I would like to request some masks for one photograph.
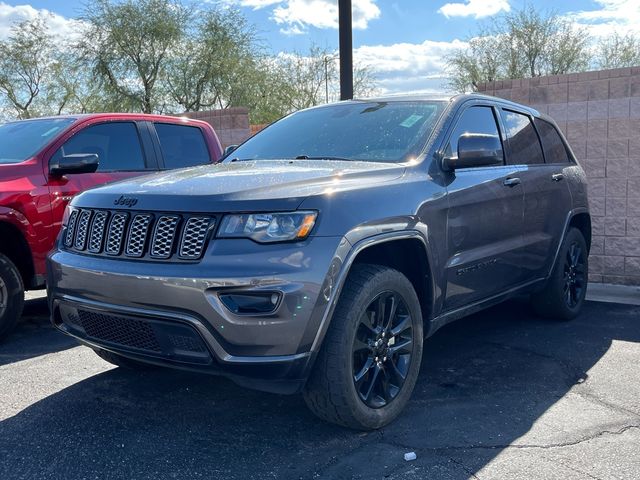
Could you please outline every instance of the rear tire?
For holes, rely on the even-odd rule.
[[[537,314],[544,317],[561,320],[571,320],[579,314],[583,306],[586,293],[588,280],[588,252],[585,239],[580,230],[571,227],[564,239],[550,277],[542,290],[531,295],[532,307]]]
[[[423,345],[423,322],[419,300],[411,283],[402,273],[387,267],[363,264],[354,266],[346,282],[313,370],[303,392],[306,404],[317,416],[329,422],[359,430],[376,429],[388,424],[398,416],[409,400],[417,379],[421,361]]]
[[[116,354],[112,352],[100,349],[93,349],[96,354],[102,359],[116,366],[125,368],[130,370],[143,371],[153,370],[159,368],[154,365],[138,361]]]
[[[14,328],[21,317],[24,305],[24,284],[20,272],[12,261],[4,255],[0,253],[0,340],[6,337]]]

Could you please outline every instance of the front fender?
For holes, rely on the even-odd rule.
[[[326,307],[311,348],[312,354],[317,354],[328,329],[334,312],[349,273],[358,254],[371,246],[396,240],[407,239],[417,239],[423,244],[428,261],[429,274],[432,280],[437,279],[434,275],[434,254],[429,242],[428,229],[426,225],[416,221],[411,222],[413,229],[394,229],[394,225],[398,228],[402,223],[389,224],[389,223],[366,226],[359,226],[346,234],[335,255],[326,278],[323,291],[327,291],[328,286],[331,290]],[[437,290],[437,282],[431,280],[431,298],[436,300],[439,296]]]
[[[34,227],[22,213],[12,208],[0,206],[0,222],[6,222],[17,228],[22,233],[25,238],[36,238],[36,233]]]

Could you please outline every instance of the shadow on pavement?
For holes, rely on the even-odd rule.
[[[63,350],[77,346],[77,342],[54,329],[49,321],[49,313],[46,297],[26,299],[22,317],[15,329],[7,338],[0,343],[0,366]]]
[[[29,407],[0,424],[0,459],[5,478],[36,478],[46,474],[66,478],[225,478],[394,478],[418,467],[402,460],[402,453],[415,450],[421,460],[419,478],[468,478],[526,432],[553,405],[575,385],[584,381],[588,372],[609,349],[613,340],[640,342],[640,308],[610,304],[588,303],[582,316],[570,323],[544,321],[531,315],[525,305],[516,301],[505,304],[448,326],[427,341],[420,379],[407,409],[396,422],[382,430],[366,434],[349,431],[323,423],[308,412],[300,396],[280,396],[244,390],[224,379],[169,371],[141,374],[115,369],[90,377]]]

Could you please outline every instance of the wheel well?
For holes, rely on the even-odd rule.
[[[386,266],[398,270],[406,276],[414,287],[421,305],[422,314],[425,321],[430,318],[432,306],[432,286],[427,254],[423,243],[416,239],[400,239],[372,245],[360,252],[354,260],[354,264],[373,264]]]
[[[31,251],[26,241],[18,229],[14,226],[5,222],[0,222],[0,252],[9,258],[17,267],[22,277],[25,288],[29,288],[32,284],[32,280],[34,277],[34,269]]]
[[[590,251],[592,238],[591,221],[590,215],[587,213],[581,213],[577,214],[571,218],[569,226],[577,228],[581,231],[586,242],[588,251]]]

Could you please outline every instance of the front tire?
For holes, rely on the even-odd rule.
[[[576,228],[571,228],[567,233],[561,247],[550,277],[542,290],[531,295],[532,307],[537,314],[544,317],[561,320],[570,320],[576,317],[580,312],[584,303],[588,280],[588,250],[583,234]]]
[[[6,337],[14,328],[22,314],[24,303],[24,287],[21,275],[18,269],[12,261],[4,255],[0,253],[0,340]]]
[[[423,322],[419,300],[411,283],[402,273],[387,267],[363,264],[354,266],[346,282],[313,370],[304,390],[304,398],[307,405],[316,415],[326,421],[359,430],[376,429],[388,424],[398,416],[409,400],[417,379],[421,361],[423,345]]]

